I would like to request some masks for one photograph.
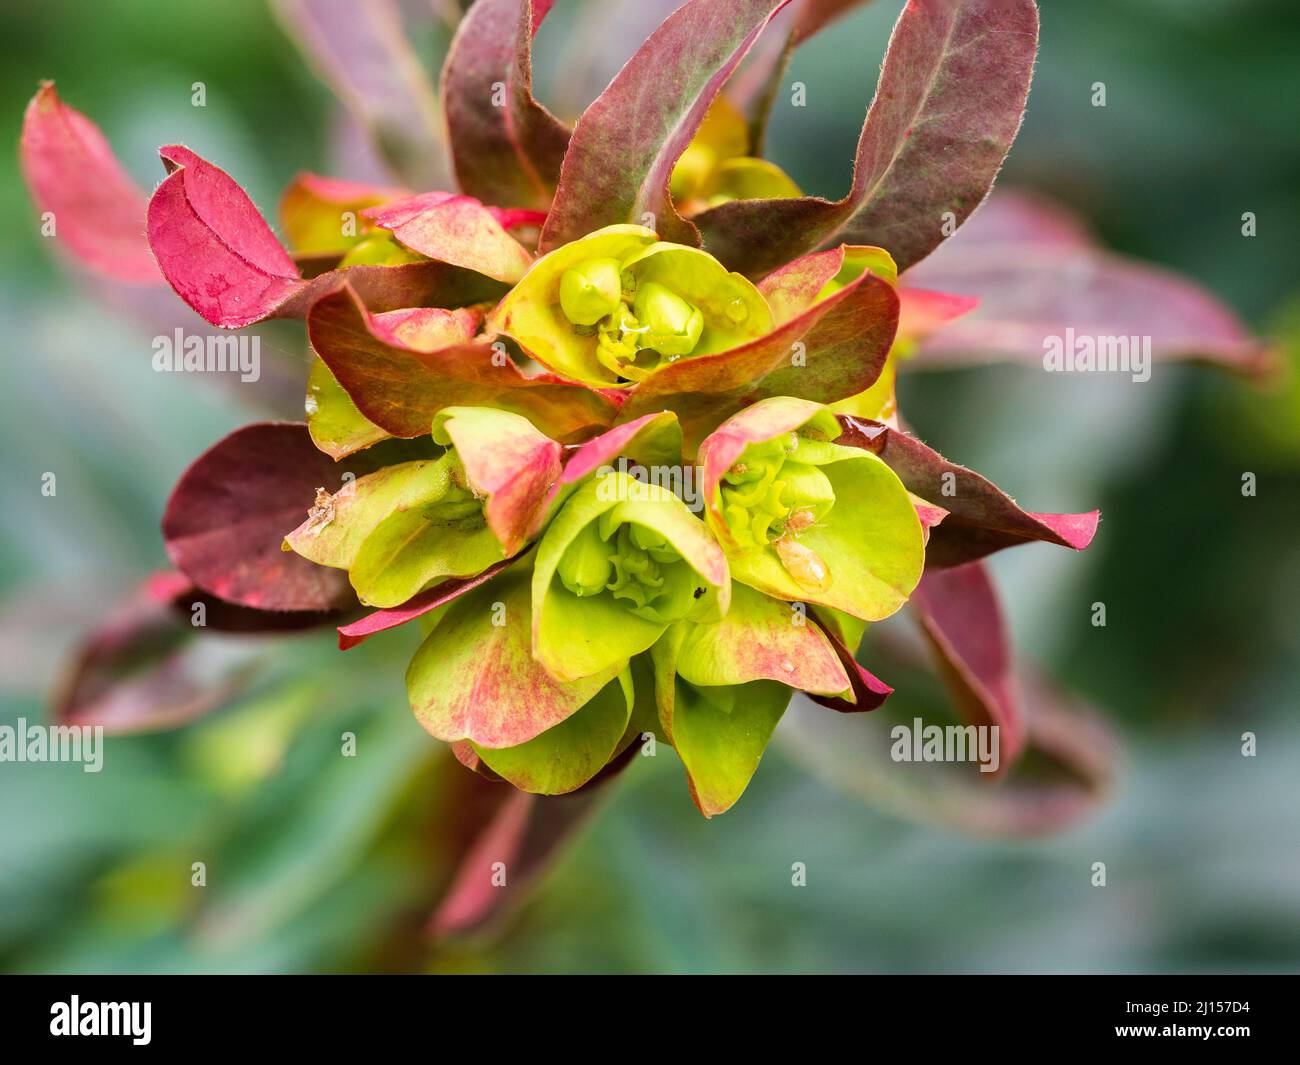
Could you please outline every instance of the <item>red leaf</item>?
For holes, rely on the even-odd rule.
[[[1021,193],[995,194],[963,230],[908,275],[909,282],[972,296],[980,303],[976,311],[923,343],[912,364],[919,366],[967,365],[1006,360],[1042,366],[1047,338],[1067,335],[1099,337],[1149,338],[1152,358],[1192,359],[1221,364],[1246,373],[1264,373],[1276,362],[1266,343],[1253,338],[1233,312],[1197,283],[1155,267],[1096,249],[1082,226],[1062,209]]]
[[[939,672],[960,715],[971,724],[999,727],[1000,760],[998,772],[1003,772],[1018,758],[1025,740],[1025,721],[1011,656],[1010,638],[991,577],[984,563],[974,562],[948,569],[928,571],[908,601],[932,647]]]
[[[908,0],[891,37],[876,93],[860,134],[850,192],[835,203],[818,197],[730,201],[694,217],[707,249],[731,267],[756,278],[823,244],[838,242],[880,246],[891,252],[901,271],[924,258],[951,232],[944,219],[959,225],[984,198],[1018,130],[1030,82],[1038,35],[1037,10],[1033,0]]]
[[[443,68],[442,93],[456,176],[461,189],[485,202],[504,206],[545,209],[550,203],[569,138],[568,129],[532,96],[531,41],[552,4],[550,0],[477,0],[463,17]],[[498,101],[499,86],[504,86],[504,101]]]
[[[245,686],[255,673],[258,644],[230,641],[209,632],[224,620],[237,631],[263,631],[258,622],[298,615],[270,615],[235,607],[208,614],[209,630],[191,624],[188,602],[195,588],[182,573],[160,573],[149,579],[84,641],[54,702],[53,717],[58,724],[72,726],[101,726],[113,734],[177,727],[221,706]],[[185,603],[183,618],[175,609]]]
[[[316,302],[307,318],[310,342],[364,415],[386,431],[405,438],[428,434],[433,416],[447,405],[485,405],[527,416],[541,432],[560,441],[583,439],[612,422],[619,407],[609,396],[549,375],[526,377],[511,360],[502,358],[487,338],[453,344],[430,351],[403,342],[386,321],[368,311],[350,285],[344,284]],[[429,308],[399,314],[449,314]]]
[[[1086,548],[1096,533],[1099,511],[1074,514],[1050,514],[1025,511],[985,477],[951,462],[909,434],[876,421],[839,416],[845,431],[836,443],[865,448],[878,454],[896,473],[911,493],[949,512],[932,530],[926,552],[926,570],[960,565],[1009,546],[1034,541],[1043,541],[1080,550]]]
[[[174,487],[163,517],[162,532],[173,563],[201,589],[229,602],[264,610],[327,610],[344,608],[356,602],[344,572],[316,565],[280,547],[284,536],[302,522],[320,486],[332,491],[339,487],[343,470],[313,445],[304,423],[266,422],[246,426],[225,437],[192,463]],[[353,456],[354,463],[372,463],[376,457]]]
[[[376,633],[398,627],[436,609],[484,583],[515,562],[518,558],[508,558],[471,578],[454,578],[421,592],[400,606],[376,611],[356,621],[338,628],[340,650],[347,650],[358,645]]]
[[[819,625],[831,643],[850,678],[856,702],[832,696],[808,695],[814,702],[841,713],[860,713],[879,709],[895,689],[877,677],[857,661],[854,650],[847,645],[833,625]]]
[[[239,328],[271,316],[309,284],[299,277],[297,268],[249,198],[227,174],[180,145],[170,145],[159,150],[170,175],[157,187],[148,205],[148,239],[163,274],[183,300],[209,322],[227,328]]]
[[[39,210],[53,215],[56,239],[87,267],[111,279],[137,284],[159,285],[162,279],[144,234],[146,198],[123,170],[100,130],[89,119],[60,100],[51,81],[43,83],[26,109],[20,143],[20,155],[25,179]]]
[[[698,246],[697,229],[677,214],[668,191],[672,168],[693,137],[713,99],[784,0],[689,0],[663,23],[580,118],[565,154],[558,187],[538,249],[543,253],[609,224],[640,223],[647,212],[656,220],[650,225],[665,240]]]
[[[362,214],[380,228],[388,230],[405,246],[430,258],[477,272],[506,283],[515,283],[526,272],[532,261],[532,255],[508,233],[491,210],[472,197],[443,192],[428,192],[379,207],[364,210]]]
[[[522,902],[590,818],[608,791],[605,786],[630,764],[639,747],[634,743],[583,787],[566,795],[538,796],[516,790],[473,773],[463,773],[463,795],[454,808],[461,812],[462,831],[468,838],[468,846],[430,922],[429,931],[436,938],[479,931]],[[503,862],[508,874],[503,885],[497,876],[502,866]]]
[[[621,416],[627,420],[651,411],[674,410],[681,421],[689,455],[705,436],[730,415],[760,399],[776,396],[790,396],[827,404],[865,390],[878,378],[895,335],[900,304],[893,286],[867,271],[848,285],[800,313],[765,336],[723,353],[681,359],[661,368],[631,389]],[[803,345],[803,364],[794,361],[798,343]]]

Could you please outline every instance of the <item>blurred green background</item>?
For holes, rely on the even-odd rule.
[[[1300,394],[1292,382],[1269,394],[1210,369],[1162,365],[1144,386],[998,367],[905,377],[901,405],[925,440],[1038,510],[1103,510],[1101,534],[1084,555],[1034,545],[993,559],[1022,655],[1099,708],[1124,741],[1115,792],[1081,824],[1045,840],[984,839],[886,813],[822,779],[777,741],[740,805],[712,823],[695,814],[674,755],[639,760],[529,904],[493,933],[433,948],[420,933],[447,868],[454,800],[440,782],[458,770],[409,716],[401,681],[413,636],[401,632],[340,657],[328,633],[276,642],[257,681],[233,707],[178,732],[110,740],[102,774],[72,766],[0,764],[0,965],[15,971],[1067,971],[1296,970],[1300,951]],[[331,171],[331,101],[261,3],[134,0],[110,5],[50,0],[0,9],[3,155],[0,159],[0,324],[4,345],[0,664],[4,722],[42,717],[69,650],[113,601],[164,560],[157,522],[170,487],[187,462],[228,430],[265,413],[268,395],[151,371],[150,328],[80,286],[41,242],[14,152],[24,106],[43,76],[99,124],[142,187],[162,177],[156,147],[181,140],[234,174],[267,213],[297,169]],[[1287,0],[1044,0],[1042,46],[1026,124],[1000,181],[1049,192],[1083,214],[1108,245],[1202,281],[1295,359],[1300,345],[1300,96],[1300,8]],[[879,0],[797,54],[790,77],[808,84],[807,109],[776,108],[770,152],[810,191],[839,195],[898,0]],[[569,1],[539,37],[540,80],[548,91],[568,73]],[[291,326],[266,335],[307,367]],[[417,42],[430,65],[446,43],[434,28]],[[358,758],[338,758],[338,735],[357,732]],[[210,869],[201,900],[189,883],[192,861]],[[1241,212],[1257,212],[1258,236],[1240,235]],[[1258,735],[1258,756],[1241,757],[1241,733]],[[57,472],[58,496],[40,495],[43,472]],[[206,82],[207,107],[190,106],[193,82]],[[807,887],[790,885],[794,861],[807,863]],[[1090,625],[1093,602],[1107,604],[1107,627]],[[1258,496],[1240,495],[1245,471],[1258,475]],[[1107,107],[1089,103],[1095,81],[1107,83]],[[1107,863],[1107,887],[1090,884],[1095,861]]]

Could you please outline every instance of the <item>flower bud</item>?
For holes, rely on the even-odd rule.
[[[558,574],[565,587],[574,594],[581,597],[596,595],[604,591],[613,574],[614,568],[610,557],[611,547],[600,536],[595,523],[585,527],[565,550],[558,567]]]
[[[560,307],[570,322],[578,326],[592,326],[617,309],[621,303],[621,283],[622,269],[618,260],[610,258],[588,260],[563,272],[560,284]]]
[[[781,471],[780,478],[785,484],[780,501],[792,511],[810,511],[814,517],[819,518],[829,511],[835,500],[834,490],[829,479],[823,471],[817,467],[791,460],[786,462]]]
[[[680,556],[676,551],[667,541],[665,536],[648,526],[633,523],[630,527],[631,540],[636,547],[647,552],[653,560],[660,562],[669,562],[677,560]]]
[[[381,265],[390,266],[423,261],[425,257],[407,249],[387,234],[383,233],[370,236],[353,246],[339,263],[340,267],[359,265]]]
[[[641,339],[641,347],[652,349],[666,356],[691,354],[698,342],[703,329],[703,317],[700,310],[658,282],[647,281],[638,286],[633,305],[634,314],[647,332]]]

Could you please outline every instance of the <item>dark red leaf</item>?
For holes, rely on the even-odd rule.
[[[784,0],[689,0],[663,23],[580,118],[565,154],[558,187],[538,249],[543,253],[609,224],[642,222],[647,213],[655,219],[649,225],[666,241],[699,245],[698,230],[675,212],[669,192],[670,172],[699,127],[711,102]]]
[[[859,138],[851,187],[845,198],[833,202],[818,197],[731,201],[693,217],[707,249],[732,268],[756,278],[821,245],[841,242],[884,247],[903,270],[924,258],[973,211],[987,193],[1018,130],[1029,87],[1037,44],[1038,18],[1034,0],[908,0],[891,37],[876,93]]]
[[[552,4],[551,0],[477,0],[463,18],[443,68],[442,93],[457,180],[462,190],[489,204],[545,210],[549,206],[569,139],[569,129],[536,100],[532,93],[531,41]]]
[[[1019,689],[1014,672],[1009,634],[990,575],[984,563],[972,562],[954,568],[927,571],[907,604],[916,616],[932,648],[939,673],[960,716],[972,724],[999,727],[1000,771],[1004,771],[1018,758],[1025,740],[1025,724]]]
[[[844,432],[836,443],[865,448],[878,454],[896,473],[911,493],[947,511],[947,516],[931,528],[926,554],[927,570],[959,565],[1016,544],[1042,541],[1081,550],[1088,546],[1095,534],[1099,519],[1099,511],[1074,514],[1050,514],[1025,511],[989,480],[966,468],[952,463],[908,433],[876,421],[839,416]]]
[[[266,422],[246,426],[225,437],[192,463],[174,487],[163,517],[162,530],[169,557],[199,588],[229,602],[262,610],[315,611],[347,608],[356,602],[344,572],[314,564],[280,548],[285,535],[301,523],[314,501],[318,487],[336,492],[345,469],[314,447],[304,423]],[[358,455],[347,466],[356,475],[375,458]]]

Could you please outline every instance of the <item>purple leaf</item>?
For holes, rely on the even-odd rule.
[[[450,179],[441,137],[436,93],[405,33],[398,5],[391,0],[371,0],[358,4],[340,3],[335,0],[275,0],[274,8],[284,29],[377,147],[394,175],[413,188],[445,187]],[[426,3],[425,16],[432,14]]]
[[[538,27],[552,5],[551,0],[477,0],[463,18],[443,68],[442,90],[456,176],[462,190],[486,203],[506,207],[530,207],[544,210],[549,206],[569,139],[569,129],[536,100],[532,93],[531,43]]]
[[[1037,44],[1038,18],[1034,0],[909,0],[891,36],[877,90],[859,138],[851,187],[845,198],[834,202],[817,197],[732,201],[694,217],[707,249],[732,268],[756,278],[821,245],[836,242],[881,246],[891,253],[902,271],[927,256],[984,199],[1018,130],[1029,87]]]
[[[848,646],[834,625],[824,625],[817,623],[829,640],[850,679],[856,702],[833,696],[808,695],[814,702],[841,713],[859,713],[879,709],[895,689],[877,677],[857,661],[854,649]]]
[[[1009,634],[989,572],[983,563],[974,562],[947,569],[927,571],[908,604],[921,626],[933,650],[938,672],[960,716],[974,725],[999,727],[1000,765],[1002,772],[1018,758],[1025,740],[1025,725],[1020,695],[1012,663]]]
[[[912,365],[944,367],[1007,360],[1042,366],[1047,342],[1052,337],[1120,337],[1140,343],[1148,336],[1152,358],[1202,360],[1247,373],[1266,373],[1275,361],[1266,343],[1253,338],[1232,311],[1196,283],[1159,268],[1096,249],[1083,227],[1064,210],[1022,193],[996,193],[960,233],[907,275],[907,282],[979,298],[979,309],[922,343]]]
[[[672,168],[696,132],[712,100],[784,0],[689,0],[662,24],[578,121],[563,162],[559,184],[538,250],[543,253],[609,224],[640,223],[647,212],[656,219],[651,225],[664,240],[698,246],[700,236],[693,225],[680,217],[672,205],[668,187]]]
[[[201,589],[229,602],[262,610],[286,611],[343,609],[356,603],[345,572],[320,566],[280,548],[285,535],[302,522],[320,489],[338,490],[344,470],[313,445],[304,423],[266,422],[242,427],[220,441],[191,464],[174,487],[163,516],[162,530],[170,560]],[[365,472],[360,466],[376,461],[376,457],[353,456],[351,473]]]
[[[932,530],[926,552],[926,570],[960,565],[1016,544],[1042,541],[1081,550],[1087,547],[1096,533],[1099,511],[1074,514],[1050,514],[1025,511],[984,476],[952,463],[908,433],[876,421],[839,416],[845,431],[836,443],[865,448],[878,454],[896,473],[911,493],[949,512]]]
[[[159,573],[144,583],[130,599],[113,611],[83,643],[54,702],[53,719],[63,726],[101,726],[111,733],[130,733],[175,727],[214,710],[238,693],[255,675],[257,645],[225,639],[191,623],[188,605],[184,605],[185,617],[178,616],[176,605],[185,604],[195,591],[190,580],[180,573]],[[215,610],[206,619],[213,629],[222,617],[238,631],[260,631],[257,621],[296,615],[274,615],[233,607],[223,613]]]

